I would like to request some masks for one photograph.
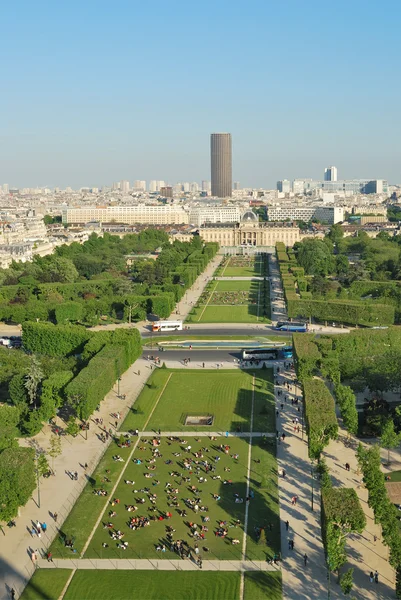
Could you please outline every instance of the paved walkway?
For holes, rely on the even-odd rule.
[[[199,570],[199,567],[192,560],[148,559],[55,559],[50,563],[45,559],[39,559],[37,563],[38,567],[50,569],[54,568],[75,569],[90,569],[115,570],[119,569],[130,570]],[[266,561],[250,561],[242,560],[238,561],[222,560],[202,560],[202,570],[207,571],[278,571],[280,567],[268,564]]]
[[[333,481],[334,486],[342,486],[355,488],[366,516],[367,525],[363,533],[349,536],[346,547],[348,562],[342,569],[354,568],[354,576],[355,588],[352,592],[353,596],[359,600],[383,600],[395,597],[395,573],[388,561],[389,549],[382,543],[381,534],[381,527],[374,522],[373,511],[368,505],[368,493],[362,482],[362,477],[358,470],[358,466],[355,454],[359,441],[352,439],[348,443],[346,431],[340,427],[338,440],[330,442],[324,453]],[[370,572],[378,570],[380,585],[371,584],[368,577]],[[346,471],[344,465],[348,462],[352,470]],[[376,542],[373,536],[377,537]],[[396,468],[393,464],[392,468]]]

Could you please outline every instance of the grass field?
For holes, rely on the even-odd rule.
[[[236,258],[231,258],[225,268],[224,267],[221,273],[221,276],[226,277],[247,277],[268,275],[268,273],[262,273],[262,261],[257,258],[248,265],[240,266],[233,266],[236,264],[240,265],[241,261],[238,257],[234,257]]]
[[[247,291],[253,289],[257,290],[260,283],[259,280],[233,280],[235,281],[229,280],[218,280],[215,284],[214,291]]]
[[[244,600],[281,600],[282,596],[282,585],[281,572],[274,573],[270,572],[249,571],[245,572],[244,583]]]
[[[234,431],[239,427],[244,431],[249,431],[251,408],[253,374],[247,371],[215,370],[177,370],[159,369],[154,372],[123,424],[121,430],[126,431],[137,428],[141,430],[154,407],[154,412],[146,429],[161,429],[165,431],[176,431],[197,430],[184,425],[185,414],[214,415],[213,426],[203,428],[212,431]],[[254,431],[275,432],[275,406],[272,383],[272,374],[270,369],[256,371]]]
[[[118,448],[116,443],[112,442],[96,469],[91,478],[88,478],[88,482],[61,528],[60,534],[53,542],[50,548],[55,558],[72,558],[75,554],[72,553],[71,549],[65,547],[64,540],[66,539],[73,540],[78,556],[81,551],[106,501],[105,497],[94,495],[93,490],[98,487],[110,492],[118,477],[122,470],[124,463],[113,461],[112,456],[118,452],[122,457],[127,457],[130,451],[128,448]],[[111,472],[106,475],[110,482],[104,481],[107,469]]]
[[[263,282],[256,280],[237,281],[231,280],[221,280],[211,282],[202,294],[197,304],[188,315],[187,322],[204,323],[270,323],[270,303],[267,297],[266,307],[263,295]],[[220,274],[225,277],[249,277],[262,274],[261,270],[263,261],[259,260],[253,261],[244,261],[244,266],[232,266],[241,264],[241,258],[235,257],[229,259],[228,263]]]
[[[36,570],[20,597],[23,600],[57,600],[63,589],[66,584],[71,573],[70,569],[41,569]]]
[[[262,310],[260,307],[258,311],[258,305],[225,305],[217,306],[209,304],[206,308],[202,307],[193,310],[192,322],[207,323],[269,323],[271,322],[269,318],[261,316]],[[257,315],[259,311],[261,315]]]
[[[245,512],[246,478],[249,441],[242,438],[230,438],[228,455],[219,448],[226,443],[226,438],[217,438],[214,442],[207,438],[186,438],[186,442],[192,447],[190,453],[184,450],[186,443],[174,441],[162,436],[158,449],[163,456],[151,464],[152,448],[151,440],[140,439],[139,445],[125,471],[122,479],[113,496],[121,501],[114,507],[109,506],[85,554],[85,558],[125,558],[178,559],[178,554],[169,548],[168,528],[173,527],[173,540],[183,540],[192,550],[195,556],[194,545],[197,541],[203,559],[237,560],[241,558],[241,544],[233,545],[232,539],[242,540]],[[133,530],[128,527],[130,517],[144,516],[152,519],[149,526]],[[129,543],[127,550],[118,549],[119,541],[111,539],[110,532],[119,530],[124,533],[124,541]],[[203,525],[209,529],[203,533],[205,539],[195,539],[188,523],[196,523],[199,533]],[[207,507],[208,511],[195,512],[184,500],[200,498],[199,506]],[[227,521],[228,534],[225,538],[217,537],[215,532],[220,521]],[[195,453],[202,450],[203,458],[186,470],[183,463],[184,458],[196,460]],[[200,463],[206,459],[215,470],[208,473]],[[263,518],[263,505],[255,502],[258,518]],[[158,544],[166,544],[166,553],[155,550]],[[137,506],[137,512],[128,512],[126,508],[129,504]],[[157,494],[155,505],[150,502],[149,494]],[[169,512],[173,515],[170,519],[157,520]],[[235,503],[235,494],[244,499],[242,503]],[[112,531],[104,527],[109,522],[113,524]],[[188,516],[182,517],[179,513],[183,508]],[[126,484],[125,480],[134,481],[136,485]],[[109,516],[110,509],[116,512],[116,516]],[[220,500],[213,499],[213,494],[220,495]],[[235,519],[240,519],[240,526],[235,526]],[[191,481],[185,482],[182,477],[188,477]],[[255,486],[255,500],[259,493]],[[137,458],[142,464],[133,463]],[[229,479],[233,484],[224,484]],[[191,486],[195,486],[197,491],[192,491]],[[172,496],[178,498],[174,503]],[[238,454],[238,460],[232,457]],[[139,499],[145,499],[141,505]],[[103,542],[109,547],[102,547]]]
[[[113,570],[103,571],[77,570],[63,599],[68,600],[199,600],[239,600],[240,574],[235,572],[211,572],[143,571],[135,571]]]

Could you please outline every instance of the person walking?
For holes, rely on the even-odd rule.
[[[370,582],[371,583],[375,582],[374,581],[374,576],[373,571],[371,571],[369,576]]]
[[[56,512],[53,513],[53,518],[55,522],[56,523],[57,523],[58,515],[58,513]]]
[[[47,554],[47,561],[49,562],[53,562],[52,552],[51,554],[50,550]]]
[[[377,585],[379,582],[379,575],[377,570],[376,569],[374,576],[374,580]]]
[[[285,523],[286,529],[287,532],[289,529],[289,522],[288,519]]]
[[[306,553],[305,553],[303,557],[304,563],[305,568],[307,565],[308,557]]]

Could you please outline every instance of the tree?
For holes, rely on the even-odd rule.
[[[353,573],[354,569],[350,568],[341,576],[340,581],[340,585],[342,590],[345,595],[347,595],[351,592],[353,585]]]
[[[45,453],[40,453],[37,459],[37,468],[39,476],[43,476],[48,473],[49,473],[50,469],[48,461],[46,457]]]
[[[65,430],[65,432],[73,437],[77,436],[79,432],[79,426],[76,422],[75,417],[71,416],[68,421],[67,426]]]
[[[35,451],[31,448],[9,448],[0,453],[0,521],[7,521],[17,516],[19,507],[25,505],[29,499],[36,485],[34,458]]]
[[[28,396],[27,391],[25,385],[25,376],[21,374],[13,376],[9,384],[9,392],[10,398],[12,402],[15,406],[19,408],[21,415],[28,410]]]
[[[0,404],[0,452],[6,448],[18,447],[18,443],[16,439],[18,431],[17,427],[20,419],[20,412],[17,407],[5,404]]]
[[[396,434],[394,427],[394,422],[392,418],[387,418],[382,427],[380,443],[381,447],[388,449],[388,462],[390,465],[390,450],[398,446],[400,442],[401,438],[401,434]]]
[[[332,271],[334,263],[334,258],[327,245],[322,240],[316,239],[305,239],[303,242],[297,243],[293,246],[297,256],[298,264],[303,267],[308,275],[320,275],[324,276]]]
[[[33,355],[28,373],[26,377],[25,384],[29,397],[31,404],[35,405],[38,387],[40,383],[44,377],[44,374],[41,368],[40,362],[37,357]]]
[[[62,453],[61,440],[60,436],[56,435],[57,434],[52,434],[50,438],[50,444],[48,452],[48,454],[52,459],[52,471],[54,471],[54,459],[56,458]]]
[[[339,384],[335,387],[335,395],[339,405],[344,424],[350,434],[356,435],[358,430],[358,414],[356,406],[356,400],[355,395],[350,387]]]
[[[339,576],[340,567],[346,562],[345,544],[347,536],[355,532],[361,533],[366,525],[366,518],[358,497],[355,490],[350,488],[334,488],[326,487],[322,489],[322,524],[323,538],[329,565],[331,569],[337,571]]]
[[[341,225],[337,224],[333,224],[330,229],[329,233],[327,234],[327,238],[334,244],[336,244],[342,240],[344,236],[344,233],[342,228]]]

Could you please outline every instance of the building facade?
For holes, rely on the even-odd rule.
[[[234,246],[265,246],[274,247],[277,242],[282,242],[287,246],[291,247],[298,241],[300,241],[300,232],[299,228],[287,223],[267,223],[250,221],[230,224],[221,224],[205,225],[199,229],[199,234],[205,242],[216,242],[223,246],[233,247]]]
[[[281,193],[290,193],[291,191],[291,182],[288,180],[279,180],[281,181],[277,181],[277,191]]]
[[[325,167],[324,176],[324,181],[333,181],[333,182],[337,181],[337,169],[335,166],[331,166],[326,168]]]
[[[226,223],[239,222],[241,218],[241,211],[238,206],[228,207],[218,207],[208,206],[206,207],[196,207],[190,208],[189,215],[189,223],[193,224],[199,227],[207,223]]]
[[[267,217],[268,221],[284,221],[287,219],[298,221],[303,221],[307,222],[314,219],[331,224],[333,224],[344,221],[344,211],[343,207],[330,206],[287,206],[268,206],[266,209]]]
[[[130,224],[147,224],[151,225],[176,224],[189,224],[189,213],[181,207],[166,205],[150,205],[140,204],[132,206],[96,206],[76,208],[72,207],[62,207],[62,222],[65,224],[84,224],[93,221],[103,223],[110,223],[112,222]]]
[[[211,133],[211,194],[220,198],[232,197],[232,142],[230,133]]]

